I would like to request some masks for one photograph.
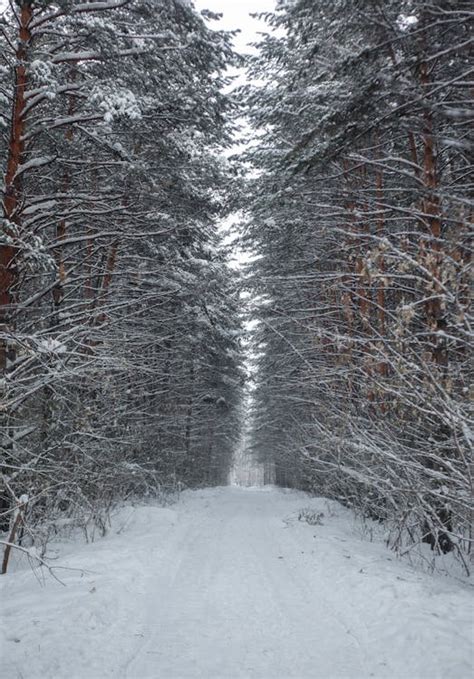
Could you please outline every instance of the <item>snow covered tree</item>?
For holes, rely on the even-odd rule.
[[[238,431],[241,380],[237,285],[228,272],[218,234],[218,222],[225,211],[224,177],[229,170],[219,154],[229,142],[231,102],[222,92],[226,66],[234,60],[228,34],[211,29],[189,3],[178,0],[104,0],[99,2],[18,0],[4,17],[1,80],[1,166],[4,179],[2,241],[0,245],[0,369],[2,373],[2,518],[8,520],[19,494],[29,492],[29,522],[60,515],[87,516],[101,523],[103,511],[116,499],[134,493],[142,494],[179,484],[222,483],[227,476]]]
[[[473,16],[465,2],[358,2],[351,0],[328,3],[303,0],[279,3],[277,12],[266,19],[282,33],[268,35],[250,69],[260,82],[247,94],[250,113],[262,141],[251,157],[260,174],[248,187],[254,197],[247,238],[258,256],[250,274],[261,297],[260,322],[255,339],[260,357],[255,403],[255,452],[274,459],[277,481],[326,493],[390,524],[392,544],[400,548],[408,541],[424,540],[442,551],[471,551],[471,439],[469,424],[469,356],[470,326],[468,286],[470,212],[467,199],[471,190],[468,119],[472,109],[467,76]]]

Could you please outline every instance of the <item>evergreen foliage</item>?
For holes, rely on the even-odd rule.
[[[249,70],[258,84],[247,89],[248,111],[261,142],[249,155],[257,171],[247,190],[252,198],[246,241],[257,255],[248,275],[260,302],[254,350],[258,354],[252,444],[256,455],[275,471],[276,481],[334,497],[391,526],[390,543],[400,549],[422,539],[443,552],[454,550],[461,556],[471,550],[472,492],[472,414],[469,395],[472,324],[469,302],[470,233],[472,224],[472,162],[470,64],[473,13],[467,2],[439,0],[339,1],[300,0],[278,3],[277,11],[265,18],[276,31],[266,36]]]
[[[229,170],[221,152],[230,142],[232,102],[223,92],[226,67],[235,62],[229,34],[211,28],[190,4],[174,0],[104,0],[100,2],[16,0],[2,19],[0,122],[0,163],[4,180],[2,241],[0,248],[0,366],[2,381],[1,433],[2,521],[6,526],[21,493],[29,494],[28,525],[66,517],[103,522],[104,511],[118,499],[186,486],[225,484],[239,432],[242,379],[237,280],[227,265],[218,226],[226,211],[225,183]]]

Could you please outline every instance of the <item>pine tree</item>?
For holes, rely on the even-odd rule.
[[[228,34],[211,29],[190,5],[176,0],[106,0],[99,2],[21,0],[7,16],[1,76],[2,166],[5,182],[1,269],[2,443],[2,509],[7,522],[20,494],[29,493],[28,521],[31,528],[62,515],[104,527],[104,513],[118,499],[191,485],[223,483],[227,476],[239,430],[241,381],[237,284],[228,273],[217,227],[227,208],[223,186],[228,170],[220,155],[229,142],[231,101],[222,91],[226,81],[224,70],[234,59]]]
[[[407,540],[424,539],[443,551],[462,550],[469,522],[470,504],[467,366],[469,326],[466,290],[469,257],[467,200],[469,167],[466,116],[470,109],[467,76],[470,18],[466,3],[369,2],[340,1],[332,4],[302,1],[282,4],[268,22],[283,33],[268,35],[250,71],[267,83],[248,92],[250,114],[263,142],[251,155],[260,175],[249,187],[254,196],[247,241],[259,256],[251,273],[262,301],[256,341],[261,351],[255,405],[255,451],[264,457],[272,454],[278,480],[326,493],[391,524],[393,544],[399,547]]]

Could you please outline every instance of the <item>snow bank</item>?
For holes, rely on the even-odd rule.
[[[61,583],[42,573],[25,570],[0,578],[1,613],[0,648],[3,675],[25,679],[186,679],[370,679],[469,679],[472,668],[472,639],[473,593],[468,584],[445,577],[427,575],[396,559],[380,542],[368,542],[355,533],[352,513],[336,504],[295,492],[270,489],[262,493],[229,487],[186,492],[171,510],[150,506],[122,508],[114,517],[108,537],[93,544],[71,544],[54,563]],[[315,523],[299,519],[313,516]]]

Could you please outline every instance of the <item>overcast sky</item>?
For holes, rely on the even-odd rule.
[[[258,32],[266,29],[265,25],[257,20],[250,17],[250,13],[256,13],[274,10],[275,4],[275,0],[194,0],[194,4],[198,10],[206,9],[223,14],[221,21],[215,24],[217,28],[221,28],[227,30],[240,29],[241,33],[235,39],[235,45],[237,50],[243,52],[247,51],[247,45],[252,42],[258,39]]]

